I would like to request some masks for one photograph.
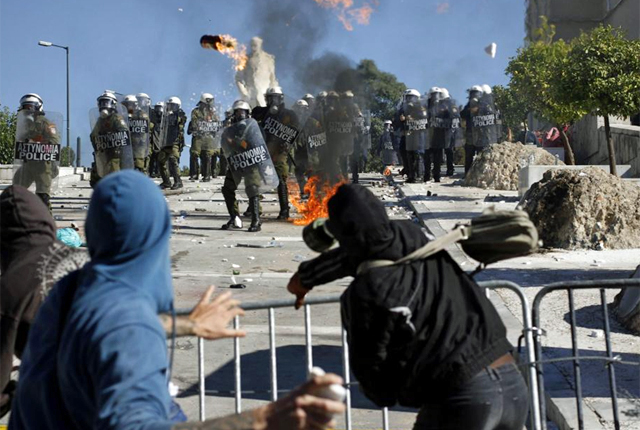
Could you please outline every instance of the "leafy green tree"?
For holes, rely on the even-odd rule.
[[[14,159],[14,148],[17,118],[17,114],[11,111],[5,106],[0,111],[0,164],[12,164]]]
[[[60,157],[60,165],[65,167],[72,166],[75,160],[75,154],[74,150],[70,147],[69,148],[65,147],[64,146],[61,150]]]
[[[520,97],[510,86],[505,87],[497,85],[492,88],[496,104],[502,114],[503,126],[507,131],[507,140],[512,141],[513,136],[523,124],[526,132],[527,129],[527,117],[529,113],[529,107],[525,99]]]
[[[544,23],[535,39],[526,46],[518,49],[517,55],[510,60],[506,72],[511,77],[509,86],[513,89],[515,95],[523,100],[537,116],[554,124],[559,130],[565,151],[565,161],[571,165],[575,164],[575,158],[567,136],[564,130],[564,126],[582,117],[588,113],[572,96],[566,89],[570,87],[567,81],[568,55],[570,46],[561,39],[553,41],[555,33],[555,26]]]
[[[621,29],[601,25],[573,40],[567,59],[564,71],[566,78],[563,83],[565,92],[580,104],[583,109],[604,117],[605,131],[609,155],[610,173],[617,175],[615,152],[611,135],[609,116],[626,117],[632,116],[640,111],[640,41],[627,39]]]

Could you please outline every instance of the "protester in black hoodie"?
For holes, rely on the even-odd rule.
[[[347,276],[355,277],[343,295],[341,301],[343,324],[347,332],[352,370],[366,396],[380,406],[400,405],[421,408],[414,429],[523,429],[528,407],[527,389],[510,353],[512,347],[506,338],[506,329],[484,291],[460,268],[445,250],[425,259],[402,265],[376,268],[357,274],[358,265],[367,260],[378,259],[395,261],[426,244],[428,240],[420,228],[409,221],[390,221],[382,204],[370,191],[355,185],[343,185],[329,202],[328,230],[338,241],[340,246],[300,265],[299,270],[290,281],[288,290],[297,296],[297,307],[302,304],[305,296],[313,287]]]

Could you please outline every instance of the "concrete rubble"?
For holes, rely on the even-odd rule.
[[[488,189],[518,191],[518,175],[520,168],[528,164],[543,165],[565,164],[545,150],[533,145],[524,145],[520,143],[503,142],[503,143],[491,145],[488,149],[477,155],[471,168],[464,179],[463,185]]]
[[[598,168],[588,167],[581,170],[554,170],[546,172],[542,180],[532,186],[523,198],[523,206],[537,227],[545,247],[569,249],[627,249],[640,247],[640,188],[606,172]]]

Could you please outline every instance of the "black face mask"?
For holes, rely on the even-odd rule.
[[[248,118],[248,113],[243,109],[239,109],[235,111],[234,110],[233,118],[233,122],[239,122]]]

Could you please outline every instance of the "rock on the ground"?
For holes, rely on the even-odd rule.
[[[546,172],[541,181],[533,184],[523,198],[523,206],[538,229],[539,235],[545,246],[569,249],[617,249],[640,248],[640,186],[626,182],[596,167],[588,167],[580,170],[551,170]]]
[[[465,178],[464,185],[486,189],[507,190],[517,191],[519,179],[518,175],[522,164],[548,165],[565,164],[547,151],[534,145],[524,145],[520,143],[503,142],[499,144],[494,144],[478,155],[476,157],[471,168]]]

